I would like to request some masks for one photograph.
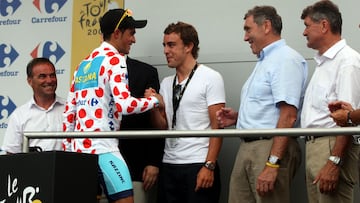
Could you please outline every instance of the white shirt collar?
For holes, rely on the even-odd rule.
[[[331,47],[324,53],[321,55],[320,56],[318,52],[315,56],[314,59],[319,67],[322,63],[328,59],[333,59],[339,51],[347,45],[345,39],[342,39],[336,43]]]

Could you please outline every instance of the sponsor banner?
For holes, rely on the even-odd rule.
[[[110,9],[119,8],[124,8],[124,0],[84,0],[80,1],[73,1],[73,11],[72,18],[73,16],[72,31],[72,47],[71,72],[70,79],[73,75],[72,74],[81,61],[83,59],[95,48],[99,46],[102,41],[102,39],[99,22],[100,18],[104,13]]]
[[[1,32],[0,43],[0,79],[1,83],[0,88],[0,144],[2,143],[3,137],[8,124],[8,118],[15,108],[27,102],[32,97],[32,88],[27,84],[26,65],[33,57],[47,57],[55,64],[58,80],[58,87],[57,94],[62,97],[66,96],[69,86],[69,80],[71,49],[71,40],[72,5],[73,1],[65,0],[1,0],[0,9],[0,28]]]
[[[4,134],[8,124],[8,118],[15,108],[24,104],[32,97],[32,88],[27,84],[26,65],[31,59],[37,57],[47,57],[55,64],[58,81],[58,85],[57,94],[66,99],[69,88],[70,81],[73,71],[77,65],[91,50],[98,46],[102,40],[100,32],[99,19],[108,9],[117,8],[123,8],[124,4],[124,0],[83,0],[79,1],[65,0],[0,0],[0,81],[0,147],[2,143]]]

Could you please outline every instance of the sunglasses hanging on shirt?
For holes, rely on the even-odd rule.
[[[173,112],[172,125],[172,129],[174,129],[176,125],[176,112],[179,106],[181,100],[186,88],[192,77],[194,73],[198,66],[198,64],[196,63],[189,76],[188,79],[185,84],[183,88],[182,89],[182,85],[178,84],[176,86],[176,74],[173,81]]]

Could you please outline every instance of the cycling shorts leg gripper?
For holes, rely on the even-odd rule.
[[[129,171],[127,166],[125,162],[122,158],[120,154],[112,153],[108,153],[104,154],[99,154],[99,157],[98,155],[100,169],[102,170],[104,183],[109,196],[116,194],[121,196],[123,196],[117,193],[126,193],[125,196],[128,196],[132,195],[133,191],[132,183]],[[129,194],[130,191],[130,195]]]

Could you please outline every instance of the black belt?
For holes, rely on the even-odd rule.
[[[243,138],[244,142],[251,142],[261,140],[268,140],[272,138],[273,137],[245,137]]]
[[[305,139],[305,141],[309,141],[314,140],[320,137],[324,137],[322,136],[306,136]]]

